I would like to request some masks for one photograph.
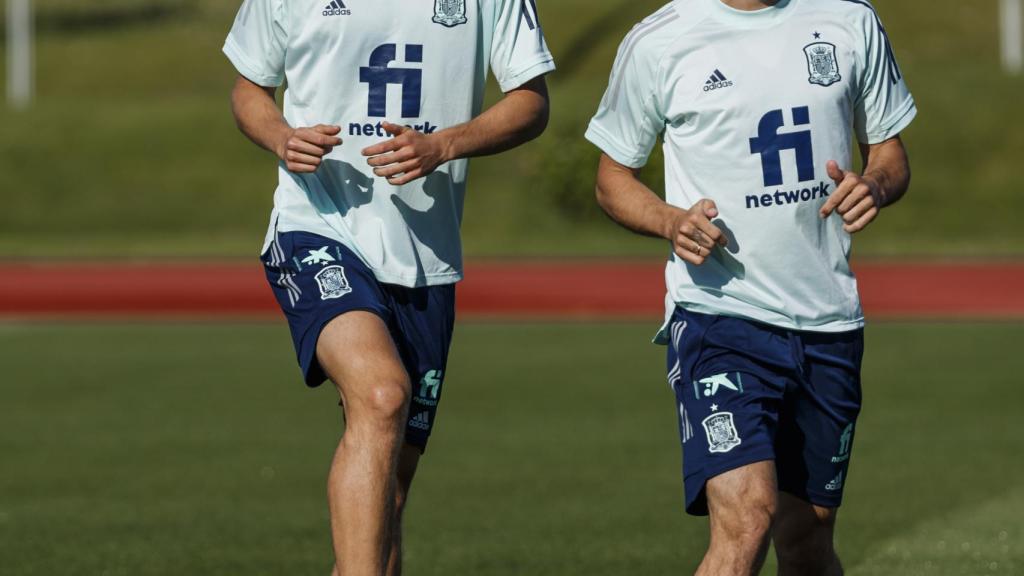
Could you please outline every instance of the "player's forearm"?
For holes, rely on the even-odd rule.
[[[598,203],[611,219],[626,228],[639,234],[671,240],[675,234],[673,223],[682,210],[667,204],[637,178],[638,172],[617,164],[606,155],[602,155],[598,175],[596,192]]]
[[[546,84],[543,77],[532,81],[520,88],[510,92],[501,100],[472,121],[441,131],[437,135],[445,141],[445,157],[447,161],[458,159],[493,155],[515,148],[540,136],[547,127],[549,112],[549,102]]]
[[[865,169],[863,175],[864,179],[874,182],[877,186],[879,207],[882,208],[898,202],[908,191],[911,178],[911,174],[908,157],[902,142],[898,137],[872,147],[867,151]]]
[[[232,106],[235,119],[240,131],[257,145],[275,154],[280,158],[283,154],[282,150],[291,132],[291,128],[285,120],[274,98],[275,89],[255,85],[243,77],[239,77],[232,92]]]

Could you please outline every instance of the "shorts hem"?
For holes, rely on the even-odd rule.
[[[687,478],[701,478],[700,487],[696,494],[691,495],[687,489],[686,502],[686,513],[694,516],[705,516],[709,515],[706,496],[706,485],[712,479],[723,474],[743,467],[762,462],[775,460],[774,451],[770,448],[760,448],[742,458],[710,468],[704,469],[697,473],[687,476]]]
[[[332,310],[318,317],[317,321],[312,327],[316,330],[312,330],[306,334],[314,333],[315,337],[312,346],[303,347],[303,357],[299,359],[303,370],[303,376],[307,387],[316,389],[330,379],[316,357],[316,353],[318,342],[324,328],[334,320],[343,315],[353,312],[367,312],[375,314],[387,325],[388,315],[387,311],[365,306],[358,306],[342,310]]]
[[[818,493],[811,493],[807,491],[798,494],[794,490],[779,488],[780,491],[805,501],[813,505],[826,508],[837,509],[841,507],[843,498],[842,495],[825,495]]]

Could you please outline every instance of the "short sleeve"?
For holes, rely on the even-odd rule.
[[[284,0],[245,0],[240,9],[223,48],[225,54],[241,75],[258,85],[266,87],[276,87],[282,85],[285,79],[285,56],[288,37]]]
[[[665,129],[665,116],[659,101],[658,61],[656,56],[644,41],[628,36],[619,49],[607,89],[597,113],[591,121],[585,137],[618,163],[633,168],[645,166],[658,137]]]
[[[908,126],[916,115],[916,106],[895,58],[894,52],[886,32],[873,9],[867,9],[862,27],[865,39],[863,51],[864,59],[860,81],[860,91],[855,105],[854,126],[858,140],[863,144],[877,144],[896,136]]]
[[[497,12],[490,56],[491,68],[503,92],[508,92],[522,86],[531,80],[555,70],[554,60],[548,49],[540,23],[537,9],[536,0],[498,0],[499,7]]]

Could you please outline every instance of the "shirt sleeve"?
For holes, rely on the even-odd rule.
[[[916,105],[904,79],[887,34],[874,10],[868,8],[862,25],[865,39],[863,54],[864,59],[860,81],[860,91],[855,105],[854,126],[858,140],[864,144],[876,144],[896,136],[910,124],[916,115]]]
[[[548,49],[538,16],[536,0],[498,0],[499,6],[496,18],[490,58],[491,68],[503,92],[511,91],[542,75],[549,73],[555,69],[554,60]]]
[[[288,35],[284,0],[245,0],[240,9],[223,48],[225,54],[241,75],[258,85],[266,87],[277,87],[283,84],[285,77],[285,58]]]
[[[619,49],[607,89],[597,113],[591,121],[585,137],[618,163],[633,168],[643,167],[647,162],[659,135],[664,131],[666,121],[658,95],[658,64],[656,56],[644,42],[633,44],[628,36]]]

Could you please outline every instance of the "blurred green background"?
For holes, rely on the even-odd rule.
[[[261,244],[272,200],[275,162],[236,132],[227,102],[234,71],[219,51],[239,3],[232,1],[164,0],[38,0],[38,100],[28,112],[0,111],[0,168],[6,209],[0,213],[0,258],[52,257],[252,257]],[[876,1],[920,109],[919,119],[905,135],[915,168],[912,195],[857,241],[858,256],[1024,256],[1024,228],[1016,221],[1024,208],[1017,168],[1024,155],[1024,113],[1020,104],[1024,78],[1007,77],[998,66],[997,1]],[[475,160],[464,228],[469,256],[659,254],[660,247],[649,240],[633,237],[608,223],[591,200],[597,151],[581,139],[583,131],[602,94],[617,45],[632,24],[661,5],[659,0],[552,0],[539,2],[548,38],[561,70],[550,78],[554,116],[548,133],[532,145],[497,159]],[[660,158],[654,159],[645,176],[656,186],[660,183]]]

